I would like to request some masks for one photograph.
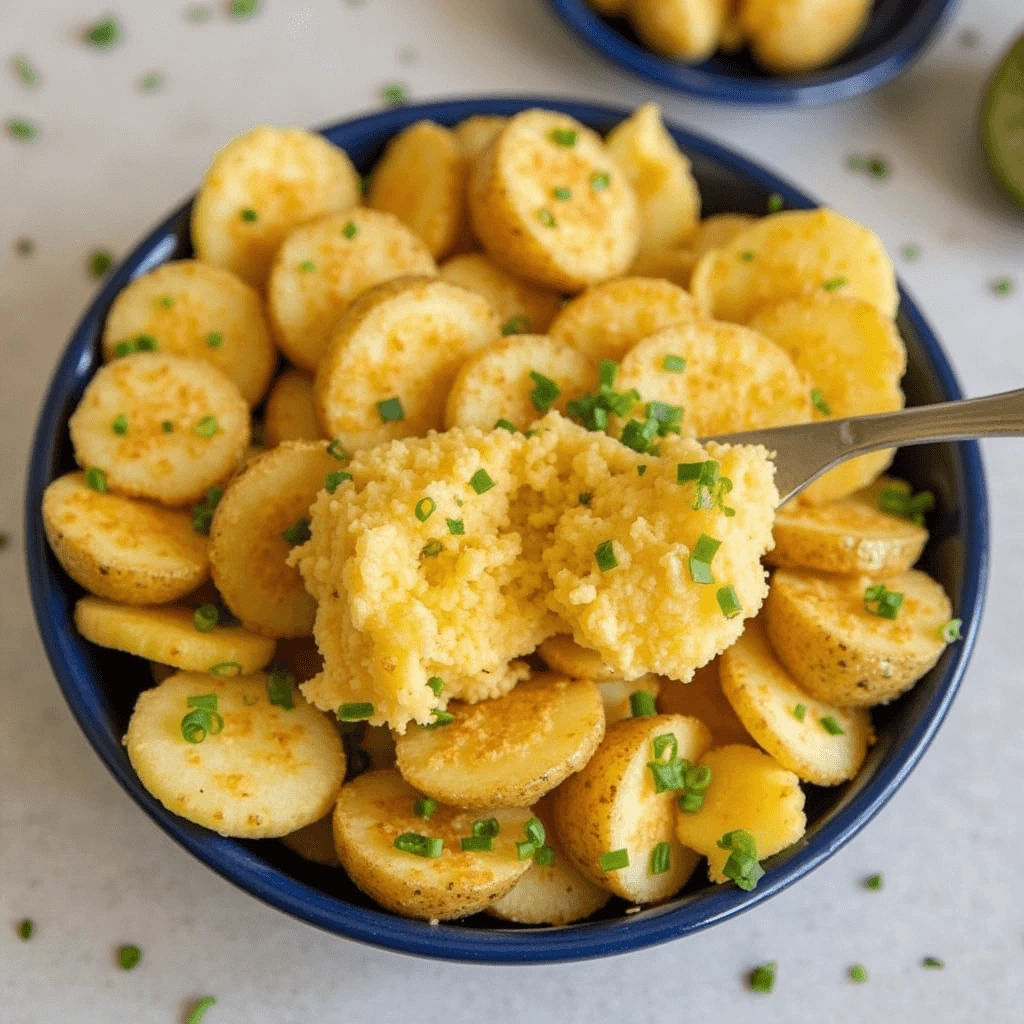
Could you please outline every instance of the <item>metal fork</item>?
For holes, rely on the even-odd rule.
[[[991,437],[1024,436],[1024,393],[1023,389],[979,398],[914,407],[895,412],[772,428],[701,439],[733,444],[760,444],[775,454],[776,483],[780,496],[779,505],[786,503],[826,471],[850,458],[877,450],[927,443]]]

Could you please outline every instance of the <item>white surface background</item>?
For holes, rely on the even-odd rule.
[[[109,6],[69,0],[0,0],[0,61],[24,51],[42,71],[43,87],[28,91],[0,67],[0,122],[15,114],[36,119],[43,134],[29,146],[0,137],[0,522],[13,541],[0,558],[0,1021],[178,1023],[192,999],[210,992],[220,998],[207,1023],[486,1020],[493,1022],[634,1020],[804,1022],[1019,1020],[1024,992],[1024,890],[1020,887],[1024,763],[1019,666],[1024,547],[1018,530],[1024,497],[1020,442],[997,442],[986,449],[994,517],[993,574],[983,634],[961,695],[925,762],[877,820],[825,868],[760,909],[697,937],[617,960],[544,968],[477,968],[411,960],[324,935],[256,902],[191,859],[129,802],[89,749],[60,697],[31,619],[20,547],[22,487],[30,434],[52,366],[96,285],[86,274],[86,253],[97,245],[122,253],[195,186],[214,149],[256,122],[318,124],[377,107],[382,83],[404,81],[413,99],[494,92],[550,92],[634,105],[652,97],[651,90],[577,47],[539,0],[266,0],[263,14],[249,22],[230,22],[217,3],[209,23],[191,24],[182,1],[111,0],[127,34],[113,51],[95,51],[77,41],[81,26]],[[945,38],[905,78],[862,100],[820,110],[781,112],[711,107],[656,92],[669,117],[763,160],[836,207],[876,228],[895,252],[907,241],[920,244],[922,257],[899,268],[947,344],[969,394],[1024,384],[1024,219],[991,188],[976,150],[975,117],[987,69],[1024,24],[1019,0],[969,0]],[[743,972],[767,958],[780,962],[776,992],[768,998],[744,991]],[[884,154],[893,171],[882,183],[846,170],[850,152]],[[114,967],[113,950],[124,940],[142,945],[145,962],[131,974]],[[988,287],[1002,273],[1016,277],[1017,293],[1001,300]],[[877,869],[885,872],[885,892],[865,893],[858,880]],[[166,76],[163,90],[144,95],[137,81],[150,70]],[[38,922],[34,940],[19,942],[14,924],[26,914]],[[38,243],[32,259],[16,258],[11,243],[24,234]],[[868,965],[870,983],[853,986],[844,972],[855,961]],[[926,953],[945,958],[944,972],[920,969]],[[957,38],[965,25],[981,33],[973,48]]]

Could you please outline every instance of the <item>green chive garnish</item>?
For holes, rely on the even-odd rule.
[[[534,854],[534,865],[541,867],[550,867],[554,864],[555,858],[555,850],[550,846],[545,845],[536,850]]]
[[[306,260],[298,263],[298,269],[303,272],[308,273],[316,271],[316,263],[311,260]]]
[[[535,855],[537,849],[534,843],[528,840],[514,842],[518,861],[527,860]]]
[[[372,718],[375,712],[373,703],[368,702],[343,703],[338,709],[335,716],[342,722],[347,722],[364,721]]]
[[[825,416],[832,416],[831,408],[824,396],[822,389],[814,387],[811,391],[811,401],[816,410]]]
[[[834,716],[829,715],[821,718],[819,722],[826,732],[833,736],[844,735],[845,731]]]
[[[114,45],[120,40],[121,33],[119,23],[112,17],[106,17],[93,25],[86,33],[86,40],[94,46],[104,48]]]
[[[326,448],[327,454],[339,461],[349,460],[352,457],[343,449],[339,440],[333,439]]]
[[[218,699],[215,693],[205,695],[191,696],[186,699],[186,706],[191,709],[181,720],[181,733],[186,742],[193,744],[202,743],[207,737],[220,733],[224,726],[224,720],[218,711]]]
[[[18,927],[18,932],[19,936],[23,941],[27,941],[31,939],[35,929],[35,925],[33,919],[25,918],[20,921]]]
[[[419,817],[425,820],[430,820],[438,807],[437,801],[431,798],[425,797],[418,798],[414,805],[414,813]]]
[[[678,806],[681,811],[685,813],[695,813],[701,810],[703,806],[705,798],[703,792],[685,792],[678,800]]]
[[[474,822],[471,831],[473,836],[480,836],[493,838],[499,835],[500,831],[500,823],[496,818],[492,817],[487,819],[481,819]]]
[[[671,844],[665,840],[657,844],[652,851],[649,863],[649,875],[655,875],[666,873],[670,868]]]
[[[399,422],[404,420],[404,410],[400,400],[397,396],[378,402],[377,406],[381,422]]]
[[[826,292],[834,292],[842,288],[848,284],[848,278],[841,276],[836,276],[824,282],[822,286]]]
[[[421,555],[425,557],[436,557],[443,551],[443,545],[438,539],[431,539],[421,550]]]
[[[138,84],[143,92],[152,92],[157,90],[163,85],[163,77],[159,73],[151,72],[143,76]]]
[[[205,438],[209,438],[215,435],[219,428],[218,422],[215,416],[210,415],[204,417],[197,422],[194,428],[194,432],[200,436]]]
[[[258,219],[258,215],[257,211],[251,208],[243,208],[240,212],[240,219],[245,222],[250,223],[255,223]]]
[[[598,566],[601,572],[606,572],[618,566],[618,562],[614,550],[614,544],[612,540],[605,540],[595,550],[595,557]]]
[[[215,997],[207,996],[200,1000],[193,1008],[187,1016],[185,1024],[201,1024],[207,1010],[216,1003]]]
[[[780,193],[774,193],[768,197],[767,208],[769,213],[776,213],[781,211],[784,206],[784,200]]]
[[[159,306],[166,309],[169,309],[173,307],[175,301],[173,296],[169,295],[160,296],[157,301]]]
[[[427,684],[436,697],[440,697],[444,687],[444,681],[441,677],[433,676],[428,679]]]
[[[607,872],[624,869],[629,866],[630,862],[628,850],[624,848],[618,850],[605,852],[600,855],[598,863],[600,868],[603,872]]]
[[[103,250],[96,250],[89,256],[89,270],[92,276],[98,278],[104,277],[112,267],[114,262],[114,258],[110,252]]]
[[[454,714],[439,708],[431,709],[431,714],[435,720],[424,727],[431,729],[451,725],[455,720]]]
[[[294,688],[297,678],[284,666],[275,666],[268,677],[267,687],[268,699],[271,704],[281,707],[286,710],[294,710]]]
[[[711,584],[715,582],[711,569],[711,563],[721,544],[721,541],[702,533],[692,551],[689,557],[689,568],[692,581],[699,584]]]
[[[228,661],[215,664],[209,668],[210,673],[219,677],[236,677],[242,673],[242,665],[234,661]]]
[[[518,315],[511,318],[502,325],[502,336],[509,336],[521,334],[530,332],[531,322],[528,316],[524,315]]]
[[[108,490],[107,481],[107,477],[105,471],[97,467],[90,467],[84,471],[84,479],[87,486],[96,492],[103,493]]]
[[[474,473],[468,482],[477,495],[485,493],[494,487],[495,483],[486,470],[481,468]]]
[[[589,506],[592,499],[592,492],[580,492],[578,496],[578,501],[580,505]]]
[[[867,981],[868,975],[866,969],[863,965],[858,964],[850,966],[848,973],[850,980],[856,983],[863,983]]]
[[[408,93],[407,89],[404,85],[395,83],[384,87],[382,91],[382,97],[385,103],[389,106],[394,107],[402,105],[406,103],[408,98]]]
[[[685,371],[686,366],[686,362],[685,358],[675,355],[668,355],[663,358],[662,368],[668,372],[681,373]]]
[[[1012,294],[1014,287],[1013,280],[1006,276],[995,279],[992,283],[992,290],[997,296],[1004,297]]]
[[[255,15],[260,9],[260,0],[231,0],[230,13],[233,18],[243,19]]]
[[[752,891],[764,873],[757,859],[756,839],[748,830],[738,829],[725,834],[716,842],[719,848],[731,851],[730,856],[723,868],[723,874],[734,881],[738,887],[746,891]]]
[[[773,990],[776,976],[777,962],[768,962],[753,969],[749,978],[749,984],[752,991],[764,994],[770,994]]]
[[[35,124],[23,118],[12,118],[7,121],[6,128],[9,135],[14,139],[21,141],[30,141],[35,139],[38,135],[38,130]]]
[[[120,358],[136,352],[147,351],[156,351],[158,347],[156,339],[148,335],[140,335],[133,339],[122,340],[116,344],[113,351],[115,357]]]
[[[939,630],[940,638],[947,644],[962,639],[961,630],[962,624],[962,620],[958,618],[953,618],[941,626]]]
[[[216,486],[209,489],[203,502],[197,504],[192,507],[192,528],[197,532],[205,535],[209,534],[214,512],[223,494],[223,489]],[[171,421],[165,421],[164,432],[171,432],[165,425]],[[173,431],[173,423],[170,427]]]
[[[560,146],[568,148],[575,146],[578,138],[578,132],[573,129],[555,128],[550,133],[551,140]]]
[[[656,715],[656,710],[653,696],[649,691],[643,690],[637,690],[630,694],[630,707],[632,717],[642,717]]]
[[[325,479],[325,488],[329,494],[334,494],[340,484],[347,480],[353,479],[352,474],[344,471],[333,471],[326,474]]]
[[[806,715],[807,709],[806,705],[799,703],[793,707],[792,712],[793,716],[799,721],[804,721]]]
[[[891,591],[883,584],[878,584],[867,588],[864,594],[864,602],[866,611],[879,617],[891,620],[896,619],[904,598],[902,593]]]
[[[530,394],[531,400],[538,411],[545,414],[554,402],[561,394],[561,390],[554,381],[535,370],[530,370],[530,377],[536,385]]]
[[[556,200],[563,201],[569,200],[571,197],[571,189],[564,187],[557,187],[552,190],[552,195]]]
[[[927,956],[922,959],[922,967],[929,969],[943,969],[945,965],[942,959],[932,956]]]
[[[393,846],[402,852],[426,858],[435,859],[441,856],[443,848],[443,839],[439,838],[429,837],[416,833],[407,832],[400,835],[394,840]]]
[[[648,468],[646,464],[640,464],[636,466],[637,475],[641,476],[645,475],[647,468]]]
[[[594,190],[601,191],[606,190],[610,184],[610,174],[606,172],[594,172],[591,177],[590,182],[591,186]]]
[[[310,539],[311,535],[310,525],[311,521],[307,515],[299,519],[294,523],[282,532],[282,538],[288,543],[294,546],[306,543]]]
[[[540,819],[534,816],[529,819],[524,826],[524,832],[527,838],[538,848],[544,845],[546,840],[546,831],[544,826]]]
[[[164,420],[161,425],[163,433],[172,433],[174,428],[173,422],[169,420]]]
[[[450,535],[465,535],[465,530],[464,521],[461,519],[446,518],[446,522]]]
[[[196,608],[193,614],[193,620],[194,628],[200,632],[210,632],[218,625],[220,618],[219,610],[216,605],[207,603]]]
[[[432,514],[436,508],[436,504],[430,497],[424,497],[419,500],[416,505],[414,511],[416,518],[421,522],[425,522]]]
[[[15,73],[22,83],[28,86],[33,86],[38,84],[39,76],[36,70],[26,57],[22,55],[18,55],[13,58],[12,63]]]
[[[878,502],[880,510],[890,515],[906,519],[916,525],[924,525],[925,519],[924,513],[931,510],[936,502],[932,491],[922,491],[915,495],[907,484],[883,488],[880,492]]]
[[[865,888],[871,891],[878,891],[882,889],[884,884],[883,875],[880,873],[876,873],[866,878],[864,882]]]
[[[550,228],[556,227],[556,220],[548,208],[541,208],[537,214],[538,219],[543,226]]]
[[[742,610],[742,606],[735,589],[733,585],[729,585],[718,589],[716,596],[719,606],[724,616],[728,619],[730,619],[740,614]]]
[[[912,261],[918,259],[920,255],[920,247],[915,244],[911,243],[903,246],[901,253],[903,258],[908,261]]]
[[[126,414],[121,414],[113,420],[111,427],[114,434],[121,436],[127,435],[129,428],[129,423]]]
[[[745,250],[740,253],[740,257],[742,261],[747,262],[752,262],[755,258],[755,253],[750,250]]]
[[[461,838],[461,848],[463,851],[476,852],[489,852],[493,850],[493,838],[488,835],[475,835],[468,837]]]
[[[142,956],[141,949],[135,945],[123,945],[118,948],[118,962],[121,969],[128,971],[133,969],[141,962]]]

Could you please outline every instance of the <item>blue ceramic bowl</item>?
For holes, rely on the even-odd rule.
[[[571,31],[603,56],[639,76],[668,89],[719,102],[787,106],[808,106],[832,103],[871,91],[908,69],[917,60],[952,13],[958,0],[876,0],[867,28],[852,48],[832,65],[811,73],[788,76],[772,75],[754,63],[746,48],[735,54],[718,53],[703,64],[690,65],[659,56],[643,45],[625,18],[603,18],[593,11],[584,0],[549,0],[552,7]]]
[[[260,899],[328,931],[389,949],[432,958],[495,963],[525,963],[573,960],[627,952],[692,933],[755,906],[810,872],[845,844],[883,807],[923,754],[949,708],[966,665],[981,615],[988,556],[986,488],[978,447],[973,442],[917,448],[900,458],[897,471],[937,497],[925,567],[944,583],[964,624],[964,640],[947,649],[936,668],[904,698],[876,714],[879,740],[857,780],[832,790],[807,787],[808,833],[800,843],[767,862],[767,873],[755,891],[747,894],[731,885],[709,887],[698,878],[674,901],[627,916],[616,900],[595,920],[569,927],[540,929],[510,927],[484,915],[435,927],[384,912],[357,891],[341,871],[309,865],[276,841],[243,842],[222,838],[169,813],[144,790],[131,768],[120,741],[137,694],[153,684],[146,661],[90,645],[75,632],[72,609],[80,593],[48,551],[39,513],[42,492],[51,479],[73,467],[66,421],[99,363],[101,325],[114,297],[130,280],[168,260],[190,255],[188,203],[162,222],[113,272],[70,339],[47,393],[31,453],[26,506],[27,561],[35,614],[51,664],[70,707],[97,753],[130,796],[165,830],[206,865]],[[449,125],[475,114],[512,114],[536,104],[562,110],[603,133],[627,115],[628,111],[558,100],[498,98],[437,103],[374,114],[328,128],[323,134],[347,151],[361,171],[368,170],[392,135],[422,117]],[[818,205],[772,173],[699,136],[671,128],[674,137],[691,158],[707,212],[737,211],[764,212],[770,194],[779,193],[791,209]],[[912,405],[957,398],[961,392],[941,346],[906,292],[901,292],[900,327],[908,349],[907,395]]]

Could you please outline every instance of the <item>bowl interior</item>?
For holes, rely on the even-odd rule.
[[[936,668],[905,697],[874,715],[879,738],[858,778],[844,787],[806,787],[809,828],[803,841],[769,861],[768,873],[754,893],[743,893],[732,886],[707,887],[698,875],[675,901],[625,917],[623,903],[614,900],[594,921],[555,930],[516,928],[483,915],[434,928],[384,913],[350,884],[343,872],[311,865],[275,841],[244,842],[220,838],[167,812],[146,793],[132,771],[120,742],[138,692],[153,685],[146,661],[85,643],[76,633],[70,615],[81,591],[63,572],[47,548],[38,512],[42,491],[50,480],[75,466],[66,422],[97,365],[102,323],[113,297],[129,280],[168,260],[191,255],[188,227],[190,204],[186,204],[156,229],[116,270],[73,335],[48,392],[31,458],[26,514],[29,573],[37,618],[55,674],[78,721],[101,757],[130,794],[160,825],[207,864],[262,899],[329,930],[394,949],[436,957],[497,962],[564,960],[627,951],[694,931],[751,906],[801,877],[846,842],[888,799],[923,752],[950,703],[967,660],[981,610],[987,558],[987,516],[985,484],[975,443],[936,445],[901,452],[895,467],[899,474],[936,494],[936,510],[929,516],[932,536],[922,565],[945,586],[964,625],[964,642],[947,649]],[[764,213],[771,193],[781,194],[790,209],[818,205],[784,181],[699,136],[673,128],[675,138],[692,159],[707,213],[734,211]],[[361,171],[367,171],[389,138],[408,123],[426,117],[448,125],[476,113],[513,113],[542,101],[501,99],[446,103],[391,111],[328,128],[325,135],[347,150]],[[942,351],[910,299],[903,293],[899,325],[908,348],[907,398],[912,405],[959,397],[958,387]],[[626,111],[547,100],[542,105],[562,109],[602,132],[627,115]]]

